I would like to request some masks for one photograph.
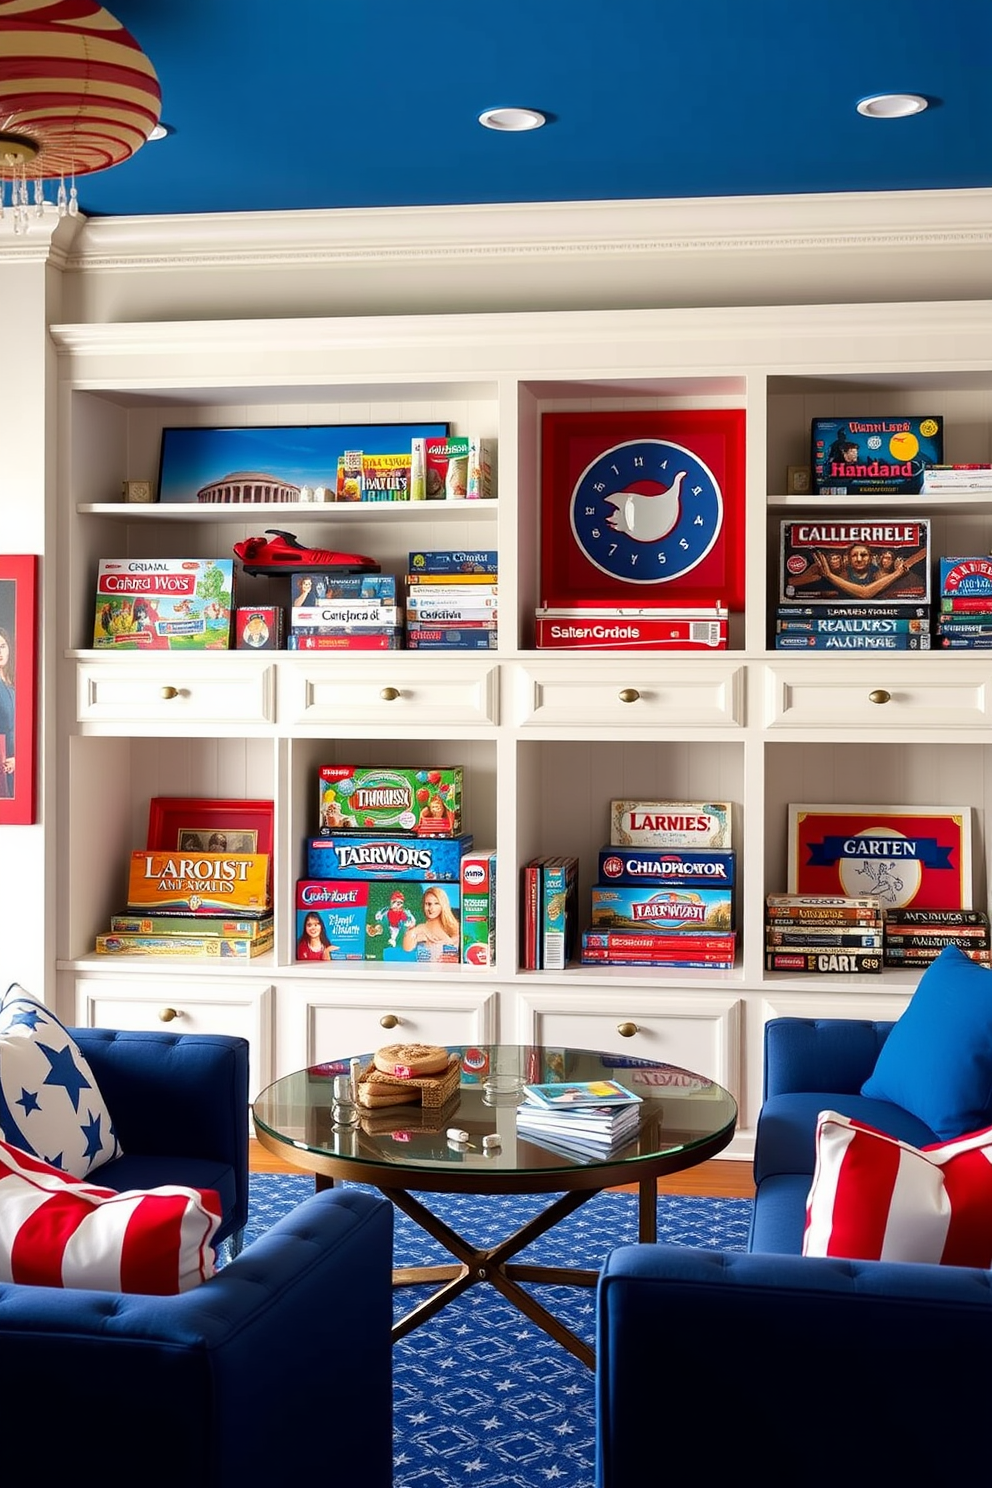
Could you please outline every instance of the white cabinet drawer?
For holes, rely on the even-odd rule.
[[[591,1049],[673,1064],[713,1079],[737,1096],[740,1089],[740,1031],[744,1004],[739,998],[717,996],[681,997],[638,992],[628,987],[605,992],[544,991],[528,989],[517,994],[517,1041],[548,1046]],[[511,1040],[515,1036],[508,1030],[503,1036]],[[603,1011],[607,999],[611,1010]]]
[[[515,722],[520,727],[561,727],[589,729],[590,725],[607,729],[639,727],[740,726],[744,723],[745,668],[731,663],[704,658],[697,667],[692,660],[675,663],[653,663],[616,656],[609,659],[573,653],[566,659],[529,661],[516,667],[513,686]]]
[[[499,669],[493,661],[462,658],[453,653],[430,660],[394,652],[385,657],[370,657],[367,652],[342,656],[304,656],[280,663],[280,719],[290,724],[366,724],[387,729],[426,725],[494,725],[498,720]]]
[[[402,991],[397,995],[384,985],[380,988],[367,985],[353,988],[336,982],[333,988],[280,986],[278,1012],[278,1076],[319,1061],[367,1053],[389,1044],[414,1042],[447,1045],[491,1043],[495,1040],[498,994],[491,984],[477,988],[459,985]]]
[[[125,977],[78,976],[75,982],[75,1018],[78,1026],[139,1030],[163,1030],[184,1034],[225,1034],[244,1038],[249,1042],[250,1089],[252,1093],[270,1080],[271,1034],[273,995],[271,986],[225,979],[222,988],[216,979],[199,982],[184,969],[150,989],[147,982]]]
[[[966,662],[943,653],[905,659],[879,655],[848,662],[832,656],[802,663],[778,662],[767,667],[765,695],[766,727],[788,727],[889,729],[987,727],[992,721],[992,664]]]
[[[181,728],[188,724],[243,725],[274,722],[275,683],[273,666],[249,657],[243,666],[228,652],[217,658],[178,656],[144,656],[130,660],[122,656],[77,664],[77,722],[128,721],[137,732],[141,725],[166,723]]]

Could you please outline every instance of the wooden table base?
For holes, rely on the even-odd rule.
[[[485,1282],[496,1288],[502,1296],[590,1369],[595,1367],[595,1352],[523,1288],[522,1282],[591,1287],[597,1284],[598,1270],[508,1263],[512,1257],[603,1190],[591,1189],[564,1194],[502,1241],[491,1248],[479,1248],[466,1240],[404,1189],[381,1188],[382,1192],[403,1212],[454,1256],[459,1265],[394,1268],[393,1281],[396,1286],[439,1284],[438,1290],[395,1323],[391,1334],[395,1342],[432,1317],[471,1286]],[[639,1183],[638,1238],[643,1243],[655,1243],[657,1232],[657,1187],[654,1179]]]

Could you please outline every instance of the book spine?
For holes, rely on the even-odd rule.
[[[877,930],[852,931],[839,929],[834,931],[825,930],[818,926],[815,930],[806,927],[793,930],[766,930],[766,948],[771,948],[796,946],[880,949],[883,943],[882,927]]]
[[[977,649],[982,650],[992,648],[992,636],[962,636],[943,634],[938,637],[937,646],[942,649]]]
[[[781,929],[806,926],[822,931],[827,928],[846,929],[857,926],[867,929],[877,929],[882,927],[882,914],[856,910],[845,911],[837,910],[818,911],[809,909],[781,910],[767,910],[766,923],[769,929]]]
[[[446,593],[453,589],[464,589],[469,592],[497,593],[498,579],[492,572],[467,573],[463,572],[419,572],[405,574],[405,581],[408,586],[415,586],[419,589],[424,587],[429,592],[433,590]]]
[[[765,970],[805,973],[880,973],[882,968],[882,954],[876,951],[829,951],[814,947],[804,949],[766,951]]]
[[[918,961],[928,957],[938,957],[943,949],[943,945],[890,945],[886,939],[885,948],[886,957],[890,957],[895,961]],[[958,946],[959,951],[978,952],[988,955],[989,945],[980,945],[974,940],[950,940],[949,944]]]
[[[831,634],[920,634],[929,632],[929,619],[897,617],[810,617],[776,620],[776,631],[780,634],[794,633]]]
[[[981,595],[945,595],[940,596],[939,605],[941,614],[951,614],[988,613],[992,612],[992,598],[989,594]]]
[[[920,946],[940,948],[948,944],[974,948],[979,946],[992,944],[988,927],[972,926],[918,928],[914,930],[895,931],[885,928],[885,942],[887,946],[897,947],[901,946],[910,947]]]
[[[546,970],[565,970],[573,950],[576,908],[578,861],[573,857],[556,857],[544,863],[542,871],[541,914],[541,967]]]
[[[524,970],[538,970],[538,907],[540,887],[540,866],[536,860],[525,865],[523,869],[523,890],[522,923],[523,934],[522,961]]]
[[[825,618],[911,618],[928,619],[932,608],[927,604],[916,603],[862,604],[853,602],[849,605],[825,604],[813,606],[798,604],[780,604],[775,612],[779,618],[821,616]]]
[[[465,576],[455,576],[438,583],[431,582],[431,576],[425,575],[411,582],[406,604],[411,607],[435,602],[445,604],[462,602],[494,608],[498,597],[498,584],[491,582],[486,575],[476,576],[477,582],[464,582]]]
[[[885,921],[887,926],[950,926],[973,925],[990,926],[990,917],[983,911],[964,909],[926,909],[897,908],[885,910]]]
[[[880,900],[875,896],[848,896],[781,893],[773,893],[766,896],[766,906],[770,909],[790,909],[794,908],[822,910],[833,909],[846,912],[854,910],[868,910],[878,914],[880,910]]]
[[[463,650],[496,649],[498,631],[493,627],[446,627],[438,629],[425,627],[419,630],[407,631],[407,650]]]
[[[291,631],[315,631],[346,626],[352,627],[356,626],[378,628],[395,626],[402,623],[404,616],[403,606],[382,604],[376,600],[353,600],[332,601],[317,607],[296,607],[291,613]]]
[[[937,949],[926,950],[921,948],[916,950],[885,947],[884,958],[887,965],[925,965],[937,959],[940,953]],[[973,948],[961,947],[962,954],[973,960],[982,964],[989,964],[992,954],[988,947],[979,947]]]
[[[403,638],[401,633],[378,633],[374,632],[345,634],[326,632],[314,634],[290,634],[287,638],[287,650],[394,650],[403,648]]]
[[[931,638],[929,634],[912,635],[908,634],[875,635],[867,634],[831,634],[810,633],[806,634],[776,634],[775,641],[775,650],[816,649],[849,650],[892,650],[931,650]]]

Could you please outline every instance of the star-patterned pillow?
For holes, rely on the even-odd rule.
[[[83,1178],[120,1153],[109,1111],[83,1053],[53,1013],[13,983],[0,1001],[0,1138],[73,1177]]]

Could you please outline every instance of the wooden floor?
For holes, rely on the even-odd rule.
[[[658,1192],[711,1197],[753,1197],[754,1188],[750,1163],[741,1161],[725,1160],[717,1158],[669,1178],[658,1181]],[[249,1159],[251,1172],[291,1173],[298,1170],[274,1157],[254,1139],[250,1139]]]

